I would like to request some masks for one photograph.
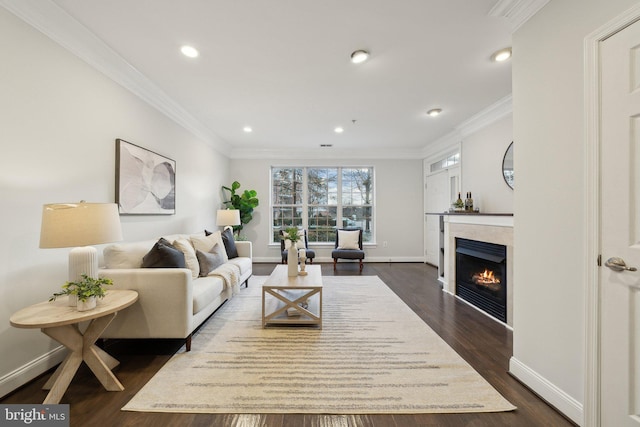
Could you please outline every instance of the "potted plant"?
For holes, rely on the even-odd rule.
[[[254,190],[246,190],[241,194],[236,194],[236,190],[240,188],[241,184],[237,181],[234,181],[230,187],[222,186],[222,189],[229,191],[229,199],[223,203],[229,208],[240,210],[240,216],[241,224],[234,227],[234,231],[239,235],[244,225],[248,224],[252,219],[253,210],[259,205],[259,201],[257,197],[257,192]]]
[[[68,295],[70,298],[75,297],[77,300],[77,307],[78,311],[83,311],[90,310],[96,307],[97,298],[103,298],[106,293],[105,287],[113,284],[112,280],[108,278],[92,278],[83,273],[82,280],[77,282],[71,282],[67,281],[62,287],[62,291],[53,294],[49,300],[50,301],[54,301],[58,296]]]
[[[286,234],[282,237],[286,240],[290,241],[293,246],[297,241],[301,239],[301,235],[300,230],[296,227],[290,227],[283,230]]]

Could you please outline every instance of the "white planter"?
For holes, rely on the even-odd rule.
[[[298,253],[296,244],[292,243],[288,250],[287,260],[288,266],[288,277],[294,277],[298,275],[298,256],[297,258]]]
[[[68,295],[68,306],[72,306],[77,307],[77,295]]]
[[[82,301],[78,299],[77,304],[77,310],[80,311],[86,311],[91,310],[95,308],[97,304],[97,298],[95,297],[91,297],[86,300],[87,301]]]

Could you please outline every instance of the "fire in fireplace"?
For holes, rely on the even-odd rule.
[[[506,322],[507,313],[506,304],[507,299],[506,290],[506,246],[460,238],[456,238],[456,295],[501,321]]]

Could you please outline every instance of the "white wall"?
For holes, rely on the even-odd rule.
[[[0,395],[4,395],[46,366],[39,358],[59,346],[38,330],[16,329],[8,325],[12,313],[28,305],[45,300],[67,280],[67,249],[38,249],[42,205],[46,203],[80,201],[113,202],[115,197],[115,138],[122,138],[177,160],[177,214],[169,216],[121,216],[125,241],[150,238],[169,233],[197,231],[215,226],[215,212],[221,201],[220,186],[228,181],[229,160],[211,149],[182,128],[5,10],[0,8],[0,141],[2,145],[2,167],[0,171],[0,191],[2,205],[0,264]]]
[[[461,171],[462,195],[463,201],[467,192],[471,191],[475,207],[479,208],[481,212],[492,213],[513,213],[513,198],[514,190],[507,185],[502,174],[502,162],[505,151],[513,140],[513,119],[511,113],[483,128],[463,138],[461,154]],[[513,150],[517,150],[517,142]]]
[[[369,160],[357,163],[352,160],[333,160],[235,159],[231,161],[231,181],[238,180],[242,186],[239,190],[252,189],[257,191],[260,205],[257,209],[253,221],[242,230],[253,243],[254,258],[259,261],[280,261],[280,245],[269,246],[269,228],[270,166],[373,166],[375,170],[375,190],[376,198],[375,217],[377,246],[367,246],[365,261],[424,261],[423,234],[423,193],[422,160]],[[330,260],[331,246],[316,248],[316,259]],[[387,248],[383,247],[383,241],[387,241]]]
[[[513,373],[577,422],[581,422],[585,370],[584,363],[584,325],[585,264],[584,251],[586,229],[583,211],[585,192],[585,168],[583,62],[584,38],[593,31],[637,2],[633,0],[553,0],[513,35],[513,103],[516,185],[517,190],[514,194],[515,242],[514,351],[510,368]]]

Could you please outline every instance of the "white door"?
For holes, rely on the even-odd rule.
[[[449,193],[449,182],[447,169],[426,177],[425,204],[425,212],[434,213],[444,212],[450,206]],[[439,216],[435,215],[426,215],[426,220],[425,253],[427,262],[435,266],[439,266]]]
[[[603,265],[600,269],[600,294],[601,300],[600,339],[601,349],[600,360],[601,426],[640,426],[640,272],[635,270],[616,270],[616,266],[624,261],[627,267],[640,267],[640,23],[636,23],[602,42],[601,49],[601,175],[601,251]]]

